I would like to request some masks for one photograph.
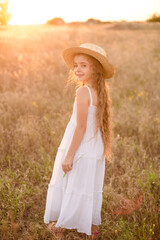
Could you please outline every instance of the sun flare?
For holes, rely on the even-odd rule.
[[[136,20],[143,21],[150,17],[155,12],[160,13],[160,0],[136,0],[132,1],[124,0],[111,0],[113,1],[105,0],[94,1],[92,0],[82,0],[78,2],[74,0],[60,0],[56,2],[52,0],[9,0],[8,10],[11,14],[11,20],[9,24],[31,24],[46,23],[46,21],[55,17],[61,17],[65,22],[76,21],[85,21],[90,18],[99,19],[103,21],[122,21],[120,20],[132,21]]]

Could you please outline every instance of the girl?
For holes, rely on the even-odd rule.
[[[62,140],[59,146],[55,160],[52,177],[48,189],[44,221],[47,225],[50,221],[54,221],[48,225],[48,229],[54,234],[63,234],[64,228],[69,229],[77,229],[77,231],[88,235],[92,235],[92,239],[98,236],[100,231],[98,225],[101,225],[101,217],[102,197],[105,168],[105,157],[109,162],[111,159],[110,149],[111,141],[111,122],[109,89],[105,83],[105,79],[111,78],[114,74],[114,66],[108,61],[105,50],[95,44],[85,43],[77,47],[72,47],[64,50],[63,57],[66,63],[74,73],[78,82],[82,84],[76,91],[76,95],[73,107],[73,112],[70,120],[67,126]]]

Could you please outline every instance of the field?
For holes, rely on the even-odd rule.
[[[5,28],[0,27],[0,171],[0,238],[4,240],[14,239],[23,240],[45,240],[53,239],[46,229],[43,219],[48,184],[52,173],[56,152],[64,133],[65,128],[71,116],[75,90],[75,85],[66,86],[68,70],[62,58],[61,54],[64,48],[86,42],[90,42],[101,45],[107,52],[109,58],[115,66],[116,74],[109,82],[112,99],[114,135],[112,151],[113,161],[110,165],[106,163],[103,197],[101,235],[100,240],[160,240],[160,110],[160,23],[108,23],[96,25],[83,25],[48,26],[44,25],[26,26],[9,26]],[[66,230],[66,239],[89,239],[82,234]]]

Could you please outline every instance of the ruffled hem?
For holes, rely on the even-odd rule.
[[[60,187],[55,186],[51,183],[47,193],[48,198],[46,204],[46,209],[44,217],[44,223],[49,224],[50,221],[54,221],[58,220],[59,221],[57,225],[58,228],[58,226],[70,229],[75,229],[79,232],[84,233],[88,235],[90,235],[89,230],[90,229],[92,224],[96,225],[100,225],[101,223],[101,213],[102,195],[102,191],[97,191],[90,194],[86,193],[80,193],[76,191],[69,192],[63,191],[65,190]],[[77,224],[73,226],[72,223],[73,223]],[[80,227],[78,226],[81,225]]]
[[[85,232],[86,231],[80,230],[78,227],[67,227],[65,225],[58,224],[58,225],[56,224],[55,227],[61,227],[61,228],[69,229],[69,230],[77,230],[77,232],[79,232],[79,233],[83,233],[89,236],[91,236],[91,232],[89,233],[89,232]],[[98,224],[97,226],[101,224]],[[57,225],[57,226],[56,226]]]
[[[57,225],[57,224],[54,226],[58,228],[59,227],[71,230],[77,230],[77,232],[85,234],[89,236],[91,236],[91,232],[90,234],[85,232],[86,231],[81,230],[77,227],[73,226],[75,227],[70,227],[60,224]],[[101,221],[99,224],[92,223],[93,225],[100,226],[101,225]],[[52,221],[56,221],[59,219],[52,219],[54,220],[50,220]],[[48,224],[50,223],[46,223],[44,224]]]

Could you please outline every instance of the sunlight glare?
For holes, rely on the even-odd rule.
[[[120,20],[132,21],[136,20],[143,21],[150,17],[155,12],[160,13],[160,1],[158,0],[112,0],[113,1],[105,0],[94,1],[92,0],[83,0],[79,1],[71,0],[61,0],[57,1],[49,0],[10,0],[9,3],[8,10],[11,14],[11,20],[8,24],[37,24],[46,23],[47,20],[57,17],[61,17],[65,22],[78,21],[85,21],[90,18],[99,19],[103,21],[122,21]]]

